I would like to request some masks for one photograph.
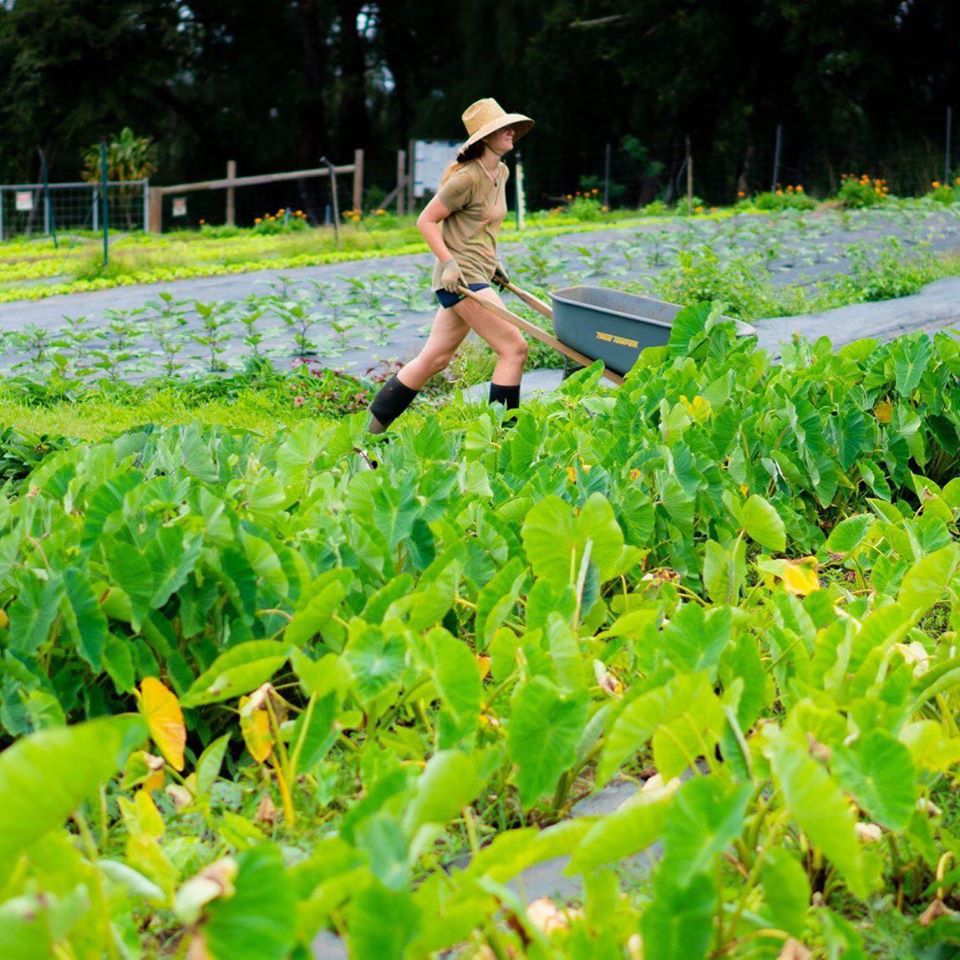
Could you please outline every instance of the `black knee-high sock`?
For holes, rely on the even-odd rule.
[[[491,382],[490,386],[489,401],[491,404],[496,403],[504,403],[507,410],[518,409],[520,401],[520,385],[502,385]]]
[[[383,427],[387,427],[402,414],[418,395],[419,391],[404,385],[395,374],[385,382],[373,400],[369,408],[370,413]]]

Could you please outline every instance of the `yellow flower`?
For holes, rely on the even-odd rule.
[[[941,185],[939,181],[935,180],[932,183],[932,188],[935,189],[939,189]]]

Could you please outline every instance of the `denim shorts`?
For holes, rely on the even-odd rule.
[[[437,297],[441,305],[445,308],[450,308],[463,299],[464,295],[457,293],[452,293],[444,289],[440,289],[435,291]],[[491,287],[489,283],[469,283],[468,287],[472,292]]]

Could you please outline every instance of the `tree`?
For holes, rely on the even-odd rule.
[[[112,137],[107,143],[107,179],[115,181],[126,181],[150,178],[156,170],[156,147],[149,137],[136,137],[131,128],[125,127],[118,136]],[[84,164],[83,179],[93,183],[99,181],[102,176],[101,161],[102,151],[99,143],[88,148],[84,155]]]

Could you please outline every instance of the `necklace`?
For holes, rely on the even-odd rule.
[[[498,160],[497,173],[492,174],[478,157],[476,162],[480,165],[484,172],[495,188],[498,187],[499,179],[499,162]]]

